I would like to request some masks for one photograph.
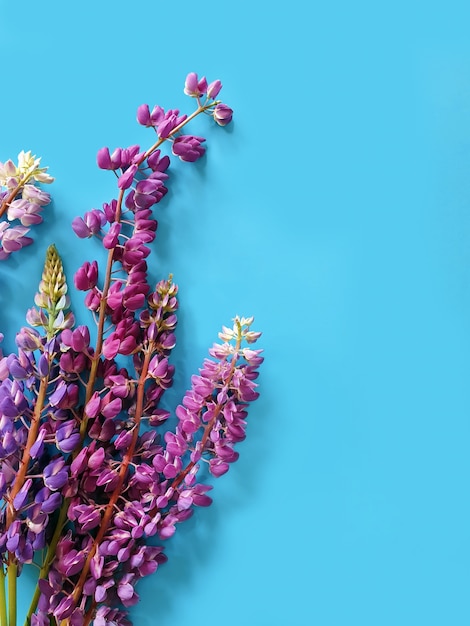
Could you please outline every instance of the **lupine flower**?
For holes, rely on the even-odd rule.
[[[10,160],[0,164],[0,217],[6,215],[7,221],[0,222],[0,259],[7,259],[11,253],[19,250],[23,247],[32,243],[32,239],[28,235],[31,226],[41,223],[43,219],[41,214],[42,208],[51,202],[49,194],[38,188],[35,183],[50,183],[54,180],[47,172],[48,167],[40,168],[40,159],[27,152],[21,151],[18,156],[18,164],[16,165]],[[16,220],[20,222],[21,226],[15,225]]]
[[[205,140],[205,138],[187,135],[181,135],[176,138],[173,143],[172,150],[173,154],[179,157],[182,161],[193,162],[199,159],[205,152],[205,148],[201,145]]]
[[[233,110],[225,104],[221,103],[216,105],[213,112],[214,120],[221,126],[225,126],[229,124],[232,120],[233,116]]]
[[[73,220],[72,227],[76,235],[81,238],[87,238],[99,233],[106,222],[106,218],[103,212],[94,208],[93,210],[85,213],[84,217],[78,217]]]
[[[215,99],[219,93],[222,87],[222,84],[220,80],[214,80],[207,88],[207,94],[208,98],[213,99]]]
[[[74,279],[74,283],[77,289],[84,291],[87,291],[95,287],[97,282],[98,276],[98,265],[96,261],[91,262],[85,261],[83,265],[79,268],[75,274]]]
[[[185,82],[184,93],[192,97],[201,97],[206,93],[207,89],[207,81],[204,76],[200,81],[196,73],[190,73],[187,77]]]
[[[160,139],[167,139],[174,133],[176,129],[180,127],[186,119],[188,117],[185,115],[180,115],[178,108],[173,110],[169,110],[165,112],[161,120],[156,125],[157,132]]]
[[[15,226],[11,227],[7,227],[4,231],[0,233],[0,258],[7,258],[11,253],[19,250],[22,248],[31,244],[33,240],[27,236],[29,229],[23,226]]]

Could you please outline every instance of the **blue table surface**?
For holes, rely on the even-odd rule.
[[[99,253],[95,244],[73,238],[70,220],[113,197],[114,176],[95,167],[99,147],[150,143],[150,133],[135,122],[136,107],[143,103],[191,112],[192,103],[183,93],[185,75],[192,70],[223,82],[222,98],[235,110],[233,126],[224,129],[198,122],[193,130],[207,137],[207,156],[196,166],[174,162],[169,194],[158,208],[159,230],[150,270],[156,281],[172,272],[182,294],[174,386],[166,401],[177,404],[221,327],[237,315],[254,315],[266,358],[259,381],[261,396],[251,409],[247,439],[239,446],[240,460],[215,485],[213,507],[201,509],[167,542],[168,563],[139,585],[141,601],[130,613],[138,626],[237,626],[468,626],[470,574],[469,440],[470,436],[470,53],[468,2],[432,1],[292,3],[247,2],[212,4],[183,1],[176,4],[112,2],[40,3],[27,0],[18,5],[1,1],[0,52],[3,67],[0,106],[0,161],[15,157],[21,149],[34,151],[56,179],[44,223],[34,230],[35,244],[0,265],[0,327],[8,350],[34,296],[46,247],[53,241],[63,255],[69,282],[79,264]],[[80,294],[70,289],[79,322],[90,322]],[[27,575],[21,588],[21,609],[25,609],[32,580]]]

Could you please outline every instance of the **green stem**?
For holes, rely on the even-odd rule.
[[[3,562],[0,567],[0,626],[8,626],[7,607],[6,593],[5,586],[5,574]]]
[[[28,434],[28,437],[14,485],[11,491],[10,498],[11,501],[7,509],[6,518],[6,527],[9,528],[16,518],[17,512],[13,505],[13,500],[18,493],[25,482],[29,463],[31,456],[30,450],[38,434],[42,409],[43,409],[48,385],[49,377],[47,376],[41,379],[40,387]],[[8,552],[8,559],[7,573],[8,583],[8,598],[9,620],[9,626],[16,626],[16,597],[17,575],[17,566],[15,554]]]
[[[8,600],[9,622],[9,626],[16,626],[17,620],[17,563],[13,561],[9,563],[7,570],[8,584]]]

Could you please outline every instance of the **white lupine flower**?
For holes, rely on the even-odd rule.
[[[226,326],[222,326],[222,332],[218,333],[218,337],[222,340],[225,341],[229,341],[233,339],[236,335],[237,333],[235,327],[234,329],[230,329]]]
[[[22,150],[18,155],[18,171],[23,173],[27,173],[33,171],[39,167],[40,162],[40,158],[36,158],[36,156],[31,154],[31,151],[26,152]]]
[[[54,178],[45,172],[49,168],[47,168],[48,167],[39,169],[34,173],[33,178],[38,182],[49,184],[53,182],[54,182]]]
[[[40,168],[40,159],[28,151],[22,150],[18,155],[18,161],[17,165],[10,159],[5,162],[0,162],[0,218],[5,217],[6,221],[0,222],[0,260],[4,260],[12,253],[31,243],[32,239],[27,235],[30,226],[43,222],[41,214],[42,207],[50,203],[50,195],[37,187],[35,181],[42,183],[52,183],[55,179],[47,173],[47,167]],[[9,228],[9,222],[15,222],[17,219],[22,225]]]
[[[53,182],[54,178],[47,173],[47,167],[40,168],[40,163],[41,159],[32,154],[31,151],[21,151],[18,155],[18,165],[14,165],[13,161],[9,160],[4,163],[0,163],[0,185],[10,187],[9,180],[13,178],[17,180],[17,184],[26,183],[31,179],[48,184]]]

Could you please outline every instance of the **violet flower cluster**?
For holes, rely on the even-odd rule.
[[[171,412],[161,407],[161,397],[172,384],[175,368],[171,361],[178,310],[178,289],[171,275],[151,287],[147,274],[149,257],[157,229],[155,207],[167,193],[170,158],[161,151],[166,144],[181,161],[193,162],[205,154],[204,138],[186,133],[186,125],[199,114],[209,115],[222,127],[231,121],[232,109],[216,99],[222,86],[219,80],[211,83],[193,73],[186,78],[185,93],[196,100],[196,109],[191,115],[142,104],[137,110],[137,122],[154,130],[157,140],[146,151],[137,146],[100,150],[96,158],[100,168],[114,171],[117,179],[117,197],[73,220],[73,229],[80,238],[94,237],[104,249],[107,263],[101,267],[96,260],[85,261],[74,275],[75,288],[85,293],[85,304],[96,322],[96,340],[92,342],[89,327],[75,324],[60,256],[52,245],[49,249],[34,306],[27,312],[27,325],[16,336],[17,352],[0,359],[0,494],[5,505],[0,510],[0,549],[4,566],[0,570],[0,625],[16,626],[15,582],[25,563],[36,562],[40,569],[38,583],[25,621],[32,626],[125,626],[129,624],[128,608],[140,600],[135,585],[166,560],[162,541],[174,535],[177,525],[191,517],[195,507],[211,505],[207,471],[214,477],[222,476],[239,456],[235,446],[245,438],[248,405],[258,397],[256,378],[263,358],[254,345],[261,334],[252,329],[253,318],[235,317],[232,327],[223,327],[219,337],[175,412],[175,427],[168,426]],[[6,618],[5,576],[8,580],[9,598]]]
[[[7,216],[4,220],[0,222],[0,261],[8,258],[11,253],[31,244],[33,240],[29,237],[30,227],[43,221],[41,213],[43,207],[50,203],[50,195],[41,189],[37,183],[50,183],[54,180],[47,172],[48,167],[40,167],[40,159],[28,152],[21,151],[18,156],[18,163],[16,164],[10,159],[3,163],[0,162],[0,217]]]

